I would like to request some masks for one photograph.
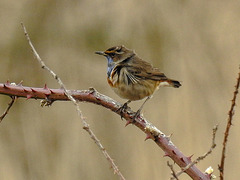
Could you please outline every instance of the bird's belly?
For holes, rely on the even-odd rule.
[[[115,93],[121,97],[122,98],[134,101],[136,100],[140,100],[148,96],[152,95],[157,88],[158,84],[158,82],[149,80],[150,81],[145,81],[141,83],[131,84],[128,85],[119,83],[114,86],[111,86]]]

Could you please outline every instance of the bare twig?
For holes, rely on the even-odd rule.
[[[235,86],[235,90],[233,94],[232,104],[231,105],[230,109],[228,113],[228,117],[227,124],[224,135],[223,145],[221,159],[220,166],[219,164],[218,168],[220,172],[220,180],[223,180],[224,178],[224,167],[225,163],[226,151],[227,144],[229,133],[232,123],[232,121],[234,113],[234,109],[236,105],[236,100],[240,83],[240,68],[239,66],[239,71],[236,84]]]
[[[32,51],[34,55],[38,61],[41,65],[42,68],[46,70],[52,75],[54,79],[56,79],[60,86],[64,91],[65,95],[72,101],[76,108],[79,116],[83,124],[83,129],[87,131],[90,136],[100,149],[110,164],[114,171],[119,177],[120,179],[125,180],[124,176],[122,174],[116,165],[113,160],[107,152],[101,143],[93,132],[90,128],[83,115],[80,109],[78,102],[77,102],[66,88],[61,79],[47,66],[45,64],[42,60],[34,47],[32,43],[25,27],[23,23],[21,23],[24,32]]]
[[[213,150],[216,146],[215,140],[216,134],[218,127],[218,125],[215,125],[213,129],[212,136],[212,143],[210,149],[207,151],[209,152],[207,152],[201,156],[200,156],[195,160],[186,166],[187,167],[182,168],[182,170],[175,174],[176,175],[172,177],[171,180],[176,178],[177,177],[178,177],[188,169],[192,167],[192,166],[196,164],[200,161],[204,159],[210,154],[211,154]]]
[[[8,113],[10,109],[14,103],[17,98],[16,96],[10,96],[12,100],[11,101],[8,105],[7,109],[5,111],[0,117],[0,124],[4,118]]]
[[[172,172],[172,176],[174,176],[170,178],[170,180],[174,179],[179,180],[178,176],[177,176],[172,164],[169,163],[169,161],[167,161],[167,165],[168,165]]]

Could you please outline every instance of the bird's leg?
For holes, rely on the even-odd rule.
[[[123,118],[123,114],[126,109],[127,109],[128,105],[131,101],[132,100],[129,100],[121,106],[117,111],[118,112],[120,112],[121,120]]]
[[[141,106],[137,111],[133,117],[133,121],[134,120],[139,116],[142,109],[144,105],[152,96],[148,96],[145,100]]]

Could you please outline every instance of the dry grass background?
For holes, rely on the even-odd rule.
[[[106,79],[106,60],[94,54],[95,50],[103,50],[114,45],[123,44],[135,50],[142,58],[151,62],[158,67],[170,77],[181,80],[183,85],[180,89],[162,88],[155,95],[146,105],[143,112],[145,117],[160,129],[167,134],[173,133],[172,140],[186,155],[194,154],[194,158],[207,151],[210,147],[212,126],[219,123],[219,130],[217,134],[217,148],[208,158],[198,164],[199,168],[204,171],[210,164],[215,170],[215,174],[218,175],[217,165],[220,161],[221,145],[228,112],[240,61],[239,37],[240,27],[239,2],[234,0],[213,2],[208,0],[198,1],[191,0],[173,1],[145,1],[141,0],[127,1],[112,1],[108,0],[96,1],[50,1],[46,0],[36,1],[25,0],[17,1],[12,0],[8,1],[0,0],[0,82],[4,82],[8,79],[12,82],[24,81],[24,85],[40,87],[47,83],[50,88],[59,88],[58,84],[39,65],[34,59],[23,33],[20,22],[24,22],[35,46],[46,64],[54,70],[62,79],[69,89],[87,89],[92,86],[99,91],[122,102],[126,101],[116,96],[107,84]],[[0,179],[4,180],[49,179],[67,180],[84,179],[118,179],[109,168],[109,164],[84,130],[73,105],[68,102],[56,102],[51,108],[40,108],[39,101],[19,99],[9,114],[0,125]],[[163,152],[151,141],[144,142],[145,135],[133,126],[124,127],[124,122],[115,114],[103,108],[92,104],[82,103],[81,108],[91,127],[115,161],[127,179],[141,180],[152,179],[169,179],[170,171],[166,164],[167,158],[163,158]],[[240,116],[238,106],[227,150],[226,169],[226,179],[238,179],[240,162],[239,152],[240,144],[238,140],[240,129],[239,118]],[[4,96],[0,96],[0,112],[4,111],[9,98]],[[142,102],[131,103],[132,108],[136,110]],[[180,179],[191,179],[187,176],[183,175]]]

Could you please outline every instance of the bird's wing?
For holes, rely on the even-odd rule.
[[[159,72],[161,71],[157,68],[153,68],[151,64],[145,61],[142,61],[142,60],[138,63],[134,63],[128,66],[127,70],[129,71],[129,74],[131,74],[137,78],[138,79],[149,79],[157,81],[166,80],[167,80],[167,77],[163,74],[165,73]]]

